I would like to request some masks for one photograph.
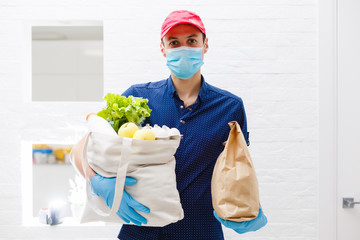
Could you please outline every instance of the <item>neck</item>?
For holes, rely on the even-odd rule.
[[[196,101],[198,95],[201,88],[201,77],[200,68],[199,71],[194,74],[193,76],[188,79],[182,79],[178,78],[173,74],[171,73],[172,80],[174,85],[174,87],[180,99],[184,102],[185,106],[186,107],[192,104]]]

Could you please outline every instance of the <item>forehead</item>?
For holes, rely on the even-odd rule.
[[[191,35],[193,35],[202,36],[202,32],[196,27],[194,25],[188,24],[180,24],[171,28],[168,33],[164,36],[164,39],[174,38],[178,38],[187,37]]]

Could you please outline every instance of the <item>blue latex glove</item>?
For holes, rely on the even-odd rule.
[[[262,213],[262,209],[260,206],[258,215],[256,218],[249,221],[241,222],[236,222],[232,221],[224,220],[217,215],[215,211],[213,212],[216,219],[220,222],[226,227],[233,229],[236,233],[242,234],[251,231],[256,231],[263,227],[267,224],[267,220],[266,216]]]
[[[124,190],[121,201],[120,206],[116,214],[121,218],[127,223],[132,222],[137,225],[146,224],[147,220],[142,216],[134,210],[140,211],[146,213],[150,213],[149,209],[135,200]],[[93,193],[104,199],[107,205],[111,208],[113,204],[113,200],[115,192],[116,177],[107,178],[97,174],[91,178],[90,182],[91,188]],[[136,179],[130,177],[126,177],[125,186],[128,186],[136,184]]]

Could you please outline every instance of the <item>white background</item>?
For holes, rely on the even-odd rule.
[[[103,102],[51,102],[31,103],[31,68],[30,61],[31,33],[26,26],[33,21],[73,21],[96,20],[104,21],[104,93],[111,92],[121,93],[133,83],[156,81],[168,77],[169,73],[159,49],[160,26],[171,10],[186,9],[194,11],[202,17],[209,37],[209,50],[205,57],[203,73],[207,82],[228,90],[243,98],[248,119],[251,145],[250,149],[258,175],[260,185],[261,203],[269,221],[268,226],[260,231],[240,236],[224,228],[226,239],[283,240],[312,240],[318,238],[318,166],[319,162],[318,113],[318,41],[318,2],[314,0],[248,0],[200,1],[188,0],[170,3],[163,1],[105,1],[95,0],[47,1],[43,0],[27,1],[0,0],[0,144],[1,148],[0,159],[2,173],[0,177],[0,238],[9,239],[115,239],[120,226],[58,226],[54,227],[31,225],[26,218],[29,190],[25,187],[31,179],[31,159],[29,143],[73,143],[79,140],[85,131],[85,116],[90,112],[96,111],[103,106]]]

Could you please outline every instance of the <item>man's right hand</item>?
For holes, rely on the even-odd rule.
[[[140,211],[146,213],[150,213],[149,209],[135,200],[124,190],[120,206],[116,214],[121,218],[127,223],[132,222],[137,225],[146,224],[147,220],[142,216],[134,210]],[[91,178],[90,183],[93,194],[94,193],[102,198],[111,209],[113,204],[113,200],[115,192],[116,177],[108,178],[102,176],[97,174]],[[136,184],[136,179],[130,177],[126,177],[125,186],[128,186]]]

